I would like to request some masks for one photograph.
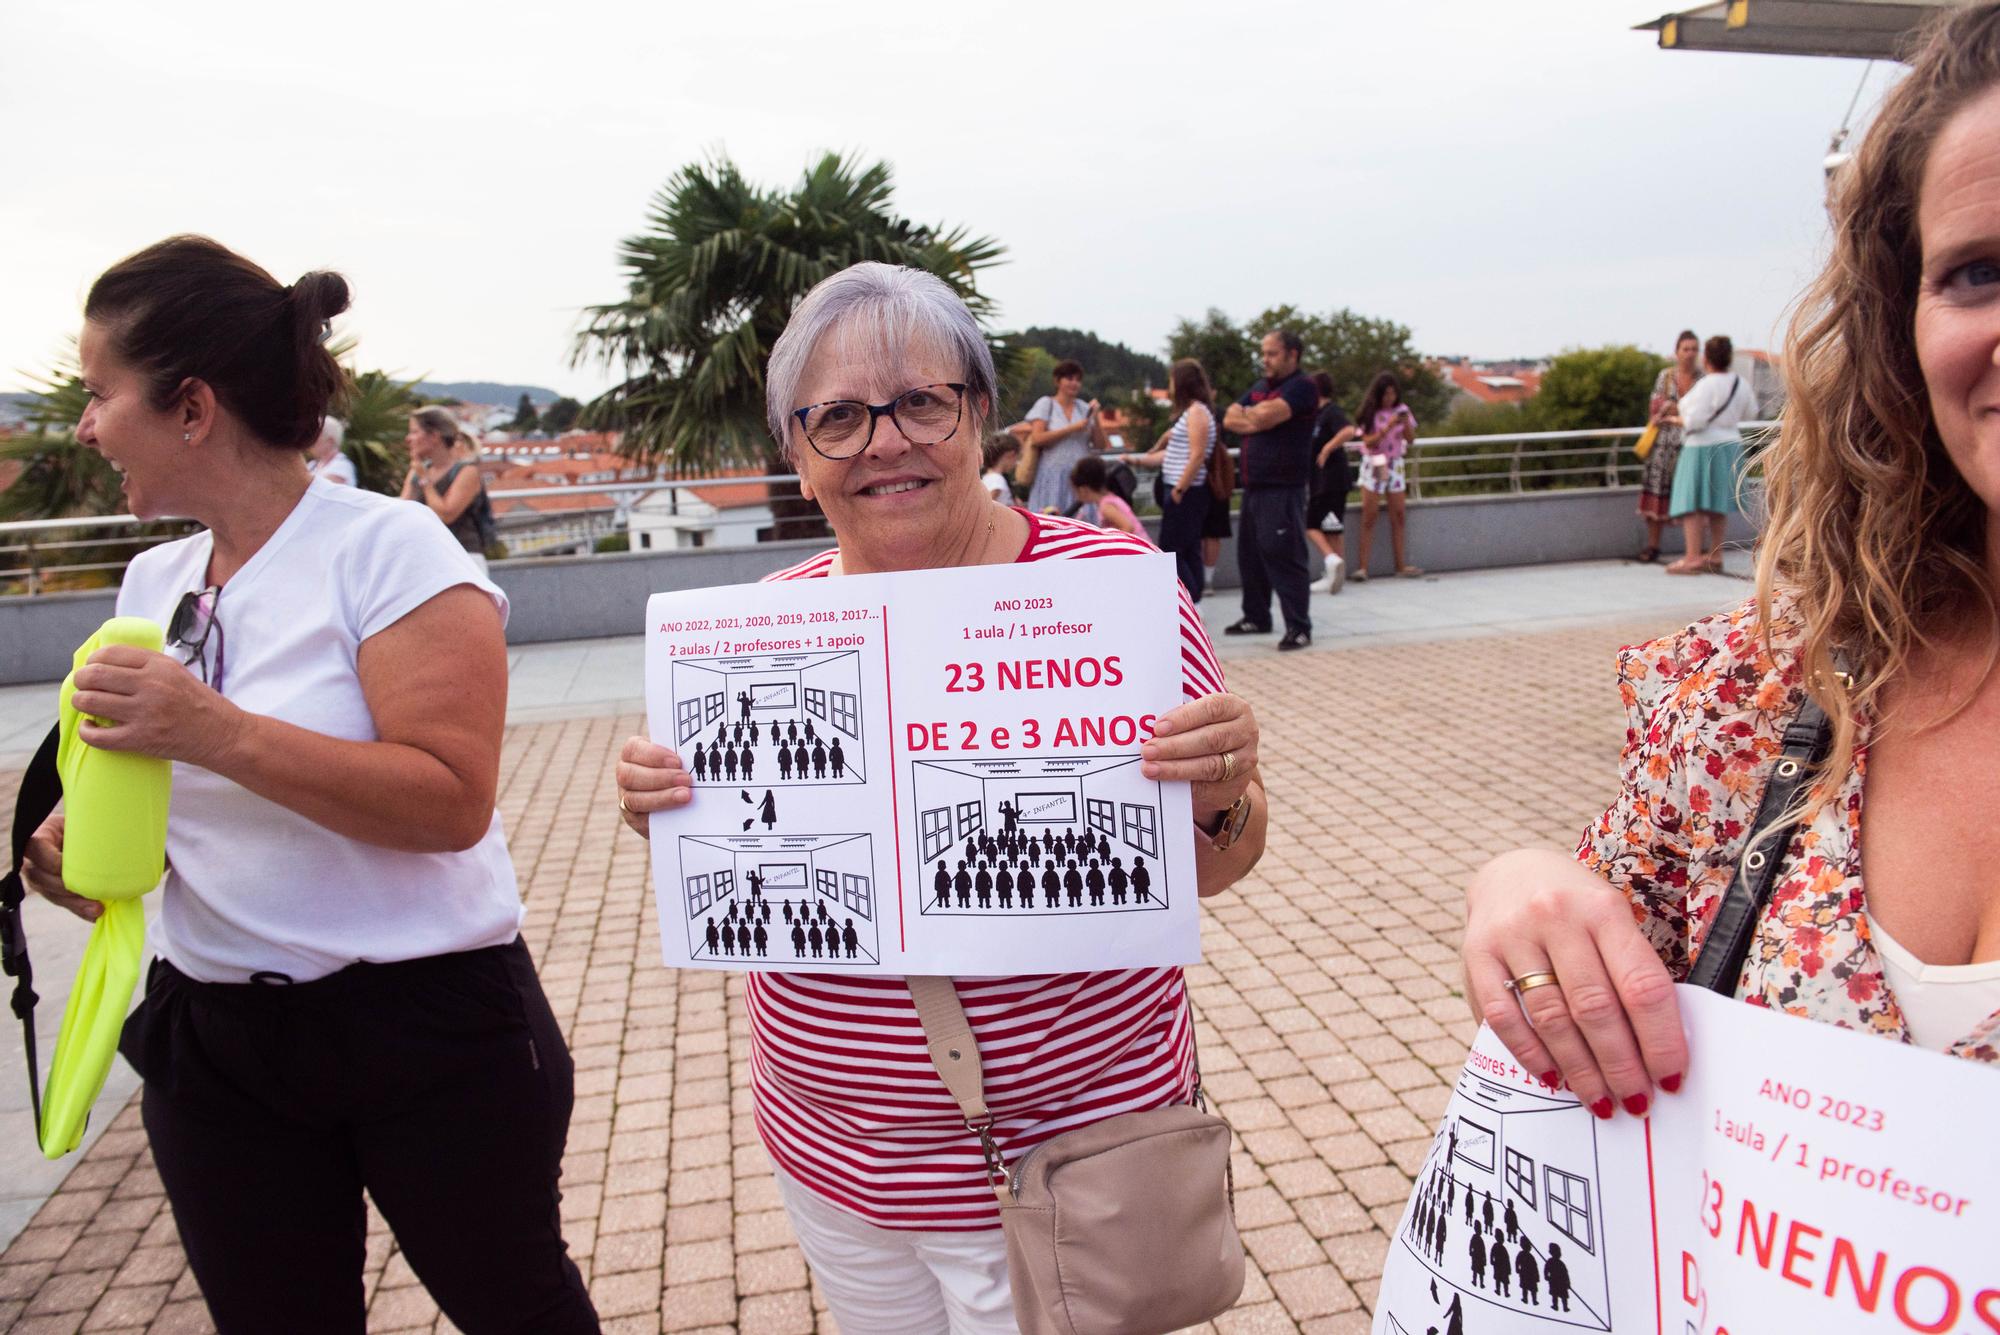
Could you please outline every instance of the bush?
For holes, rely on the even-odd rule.
[[[593,549],[596,554],[619,553],[630,551],[630,541],[629,534],[621,532],[606,535],[596,540]]]

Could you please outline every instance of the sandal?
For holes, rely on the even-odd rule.
[[[1673,562],[1663,567],[1664,573],[1675,576],[1693,576],[1709,573],[1709,568],[1705,562],[1697,562],[1691,565],[1684,559]]]
[[[1658,547],[1650,546],[1642,549],[1635,558],[1638,563],[1645,564],[1652,564],[1657,561],[1660,551]]]
[[[1421,567],[1411,566],[1404,566],[1395,572],[1398,578],[1414,578],[1422,576],[1425,572]]]

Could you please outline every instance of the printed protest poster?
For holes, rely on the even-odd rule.
[[[790,581],[655,595],[648,603],[646,686],[651,736],[679,753],[694,777],[694,802],[651,819],[653,863],[664,959],[670,966],[889,974],[989,975],[1193,963],[1200,952],[1189,787],[1144,777],[1138,753],[1156,718],[1182,703],[1179,614],[1172,558],[1147,555],[1084,563],[1052,562]]]
[[[1519,1068],[1490,1031],[1482,1029],[1390,1248],[1375,1315],[1376,1335],[1521,1335],[1569,1330],[1684,1335],[1917,1331],[1940,1335],[2000,1332],[2000,1158],[1988,1143],[2000,1109],[2000,1082],[1990,1068],[1761,1009],[1686,986],[1678,990],[1693,1059],[1681,1093],[1656,1097],[1649,1116],[1598,1121],[1565,1089],[1549,1090]]]

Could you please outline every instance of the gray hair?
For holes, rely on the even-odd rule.
[[[877,262],[862,262],[819,281],[801,301],[772,349],[766,376],[768,427],[788,458],[793,452],[788,428],[797,393],[812,356],[827,335],[838,330],[844,338],[864,340],[874,360],[887,362],[915,345],[931,345],[956,361],[973,404],[975,429],[992,413],[997,394],[997,380],[991,350],[972,312],[944,281],[929,272]]]
[[[320,437],[331,436],[337,448],[342,446],[347,428],[346,422],[341,418],[329,415],[322,419],[320,431]]]

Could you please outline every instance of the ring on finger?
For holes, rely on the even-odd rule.
[[[1221,755],[1222,767],[1222,772],[1219,782],[1228,783],[1233,777],[1235,770],[1235,763],[1233,753],[1224,751]]]
[[[1505,986],[1511,991],[1519,995],[1538,987],[1559,985],[1559,979],[1553,971],[1545,970],[1534,971],[1506,980]]]
[[[628,815],[636,814],[632,810],[627,804],[626,798],[622,790],[619,795],[618,804],[621,811]]]

